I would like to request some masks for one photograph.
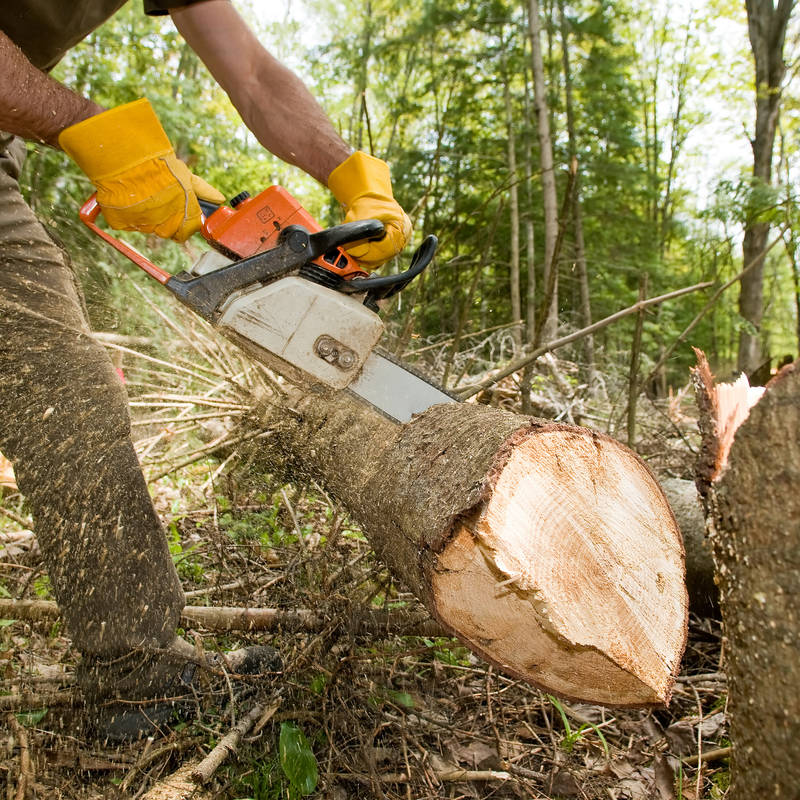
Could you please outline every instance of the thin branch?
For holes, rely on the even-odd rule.
[[[501,370],[495,375],[480,382],[455,391],[464,401],[528,365],[545,353],[550,352],[594,333],[617,321],[646,308],[713,286],[713,282],[704,282],[637,303],[589,326],[540,347],[535,350],[530,354],[510,364]]]
[[[190,465],[210,456],[223,449],[237,445],[243,442],[257,438],[266,438],[271,435],[270,431],[264,432],[258,431],[242,435],[242,436],[226,439],[218,444],[200,449],[188,455],[183,459],[149,477],[148,483],[152,483],[157,480],[177,470]]]
[[[267,721],[278,708],[278,703],[265,709],[263,705],[257,705],[244,717],[238,723],[197,766],[191,773],[192,780],[198,784],[204,784],[208,782],[217,770],[231,755],[235,755],[245,735],[265,716]]]
[[[739,281],[764,259],[765,257],[782,238],[787,226],[784,225],[775,239],[749,262],[739,273],[724,284],[713,294],[706,305],[689,325],[662,355],[645,380],[640,385],[645,386],[654,378],[678,346],[685,341],[688,336],[705,316],[714,306],[721,295],[735,283]]]

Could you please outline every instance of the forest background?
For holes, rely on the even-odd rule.
[[[684,386],[694,357],[689,344],[704,349],[719,377],[727,378],[737,370],[737,347],[742,330],[759,339],[764,361],[798,353],[800,285],[794,254],[794,181],[800,161],[800,118],[792,62],[796,33],[790,20],[785,56],[787,64],[771,185],[752,179],[755,114],[755,79],[744,4],[716,0],[694,3],[547,0],[539,6],[544,92],[534,93],[528,5],[473,1],[369,0],[362,2],[319,0],[283,5],[254,0],[238,4],[268,48],[303,76],[347,142],[390,162],[396,196],[414,219],[416,240],[435,232],[441,243],[434,268],[386,316],[392,350],[401,354],[439,343],[427,357],[427,368],[450,386],[467,383],[532,346],[581,328],[635,303],[640,291],[650,297],[704,281],[713,284],[707,289],[655,307],[642,320],[640,377],[648,376],[666,354],[670,358],[641,389],[663,396],[671,386]],[[155,107],[181,158],[229,197],[247,188],[252,194],[275,182],[286,186],[326,226],[342,218],[327,190],[265,152],[248,132],[224,95],[166,18],[147,18],[135,1],[68,55],[54,75],[107,108],[147,95]],[[135,334],[151,313],[125,285],[133,272],[75,222],[77,210],[92,186],[63,153],[32,145],[24,187],[36,212],[52,223],[83,271],[94,329]],[[718,288],[741,270],[743,232],[757,221],[769,221],[785,242],[769,251],[764,270],[764,320],[759,329],[739,315],[737,284],[721,295],[681,346],[670,349]],[[584,384],[629,371],[635,315],[577,343],[567,354],[580,365]],[[542,149],[536,102],[544,101],[551,138],[560,245],[547,244]],[[173,272],[204,247],[198,237],[182,247],[133,234],[130,239]],[[577,181],[568,176],[573,155],[577,160]],[[548,287],[549,258],[558,271]]]

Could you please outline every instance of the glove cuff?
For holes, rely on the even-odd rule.
[[[350,156],[340,165],[332,171],[328,179],[328,187],[338,201],[346,207],[350,205],[354,199],[367,193],[380,193],[389,198],[393,198],[391,179],[388,165],[383,161],[367,154],[362,151],[357,151]]]
[[[91,117],[63,130],[59,136],[59,144],[93,182],[101,181],[126,171],[148,160],[172,153],[172,146],[148,100],[141,99]]]

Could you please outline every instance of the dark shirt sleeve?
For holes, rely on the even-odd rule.
[[[143,0],[144,10],[147,15],[156,16],[167,15],[170,9],[184,7],[204,0]]]

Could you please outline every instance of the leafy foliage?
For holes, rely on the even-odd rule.
[[[280,758],[281,767],[297,795],[304,797],[313,793],[316,788],[318,780],[318,771],[316,759],[304,734],[300,728],[290,723],[282,723],[279,740]]]
[[[512,183],[520,189],[522,318],[542,303],[544,269],[542,195],[536,122],[532,114],[531,59],[525,5],[499,0],[370,0],[307,0],[298,17],[263,21],[259,5],[242,9],[269,48],[303,75],[347,142],[390,161],[396,196],[413,217],[417,236],[436,233],[441,243],[434,267],[385,314],[389,347],[400,354],[441,343],[421,357],[425,367],[451,383],[467,383],[514,355],[512,335],[477,336],[511,323],[512,218],[508,198]],[[594,320],[635,303],[641,274],[647,272],[651,296],[706,280],[720,285],[741,270],[740,242],[744,228],[755,220],[786,221],[799,118],[791,93],[787,99],[782,185],[767,186],[749,179],[747,153],[737,160],[709,144],[729,117],[727,136],[753,113],[742,98],[751,92],[746,27],[740,6],[718,3],[678,11],[640,0],[575,0],[564,4],[565,33],[555,3],[542,4],[542,34],[559,203],[566,193],[568,161],[562,36],[568,36],[589,295]],[[132,3],[69,54],[53,73],[77,91],[108,107],[148,96],[182,159],[228,196],[282,182],[326,226],[340,221],[340,212],[325,189],[264,151],[244,126],[230,102],[166,18],[148,18]],[[32,205],[65,242],[84,281],[94,328],[118,332],[169,335],[131,288],[146,281],[75,223],[76,210],[91,190],[87,180],[62,153],[32,145],[23,187]],[[690,343],[705,349],[723,374],[734,362],[739,320],[735,287],[721,297],[647,390],[664,391],[669,384],[683,384],[693,358]],[[797,271],[778,248],[768,262],[766,319],[760,335],[775,352],[797,351]],[[649,369],[704,307],[709,293],[697,293],[651,311],[644,327],[642,370]],[[563,333],[582,326],[574,224],[566,212],[559,264],[559,318]],[[596,334],[596,351],[602,370],[628,367],[633,318]],[[205,245],[197,240],[182,246],[136,235],[124,235],[172,272],[186,265]],[[517,172],[509,172],[506,89],[515,137]],[[580,359],[581,349],[565,350],[567,356]]]

